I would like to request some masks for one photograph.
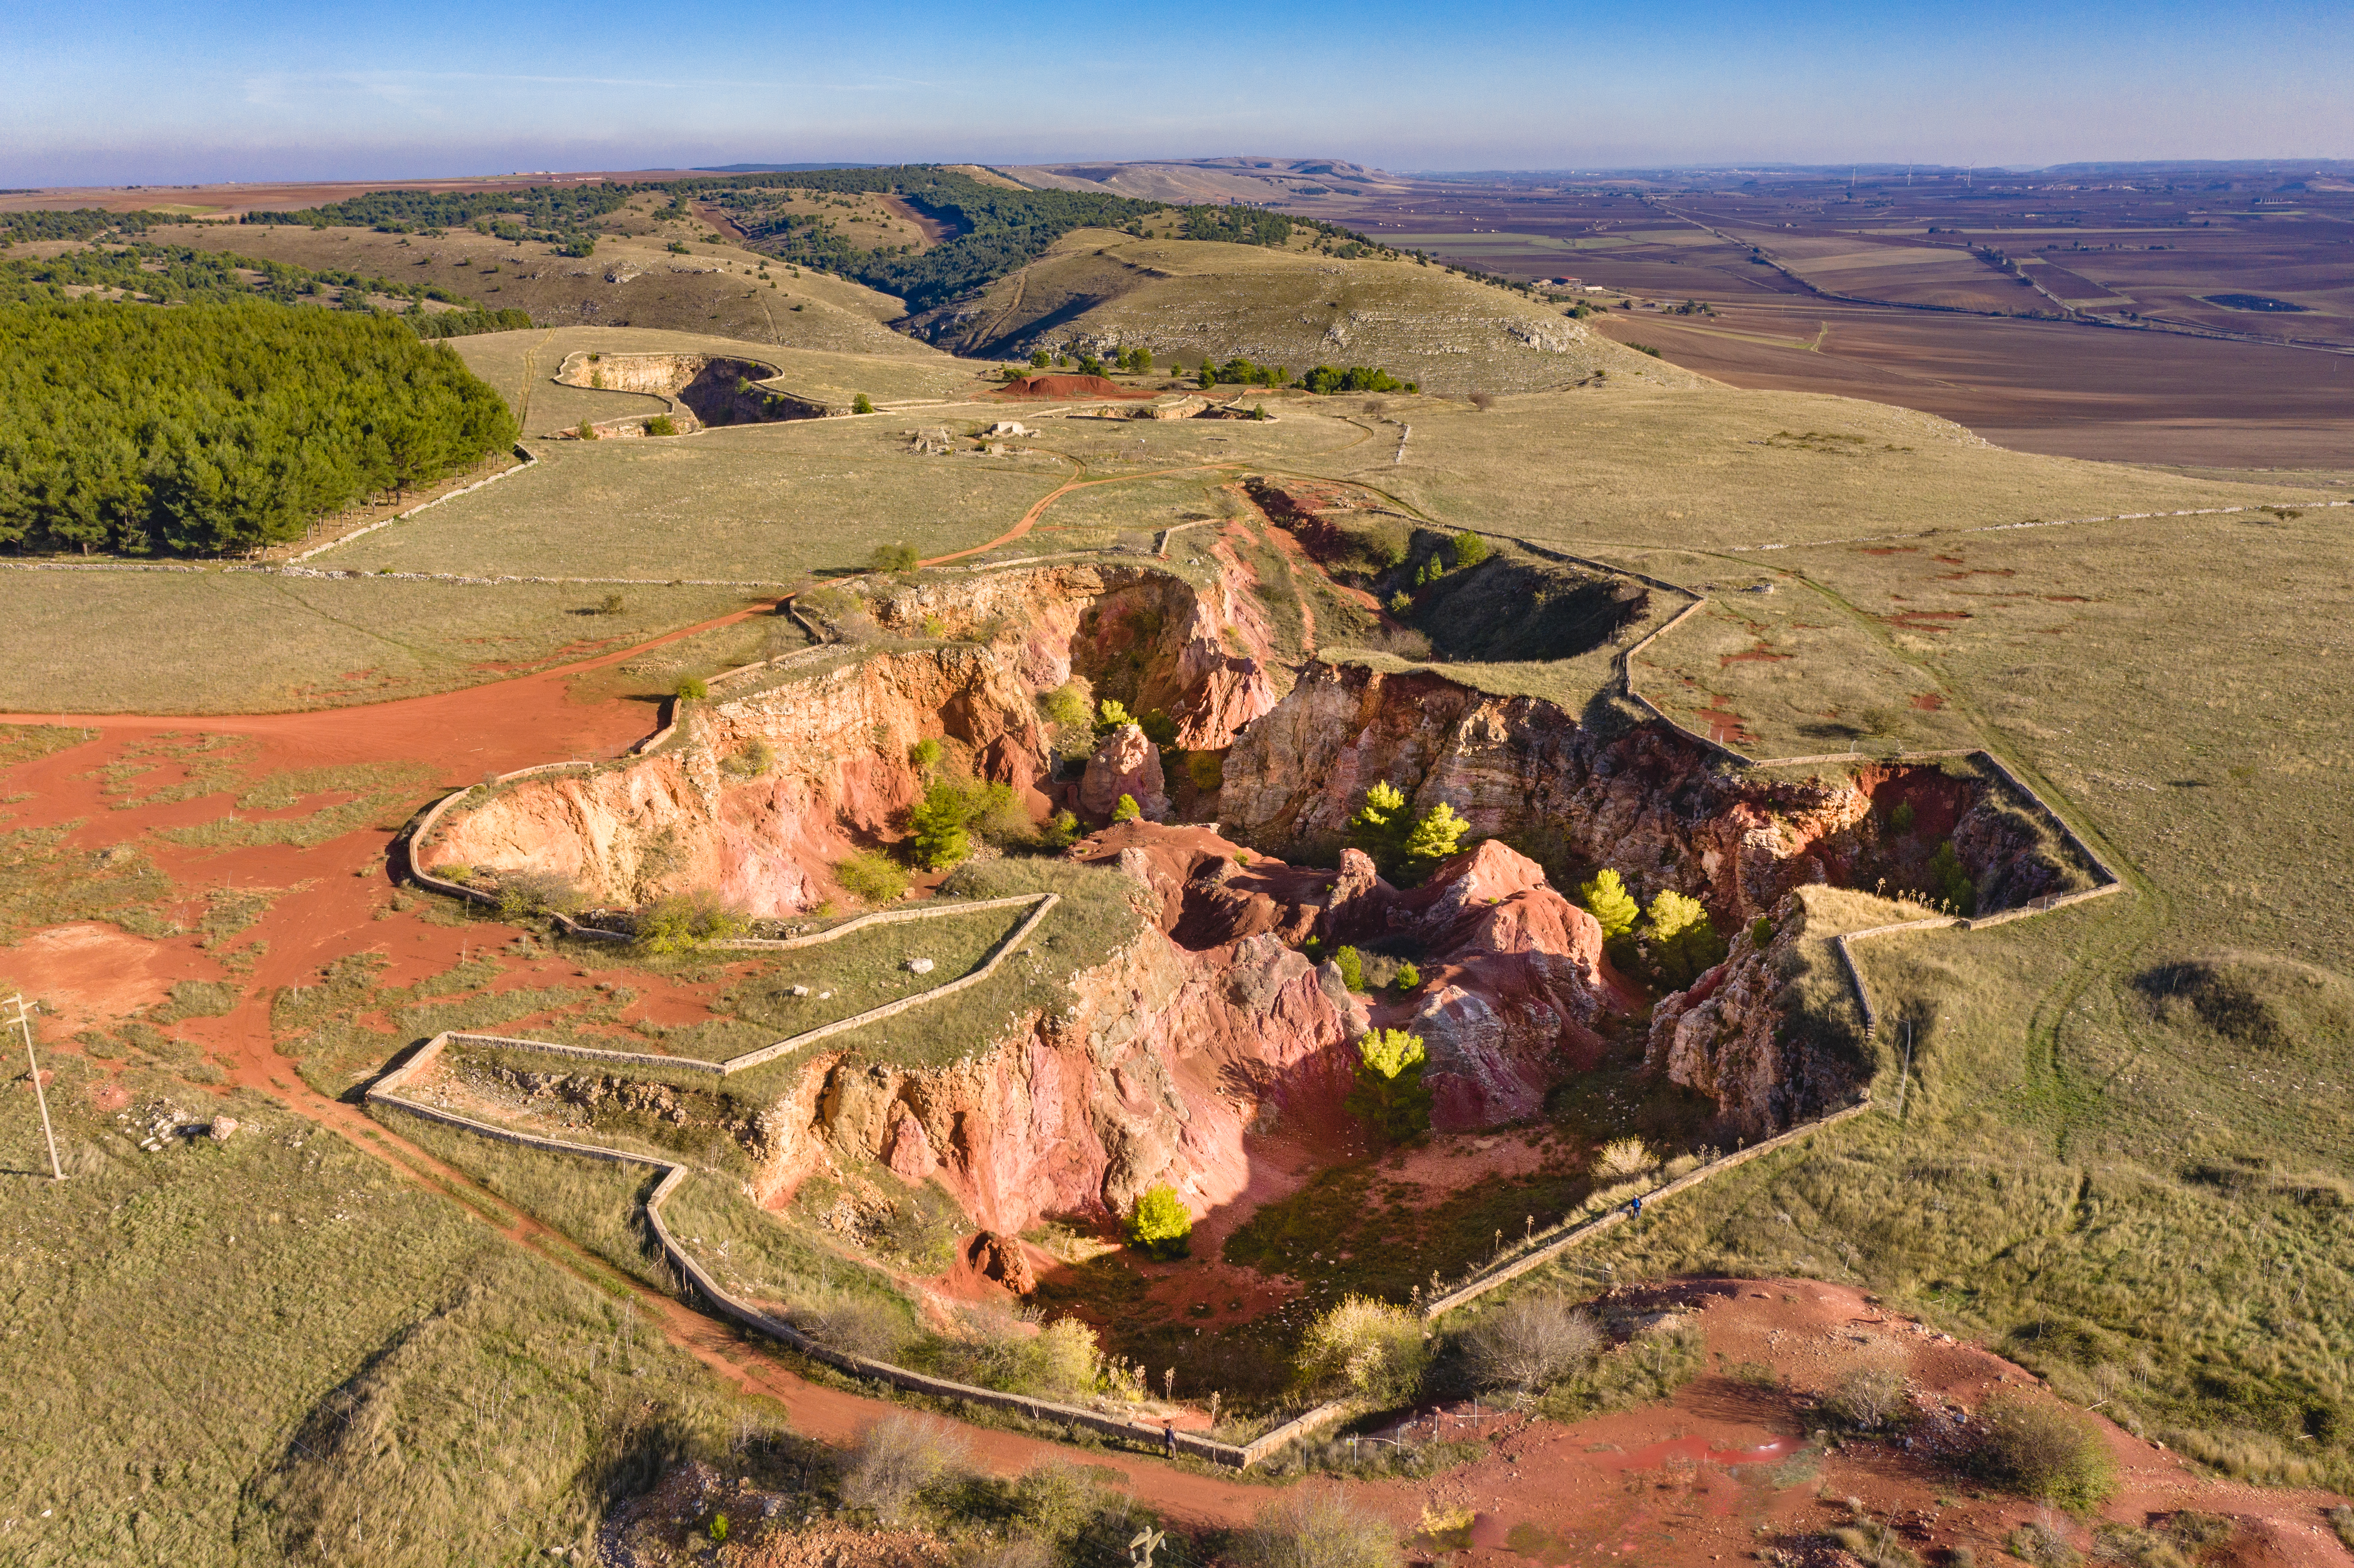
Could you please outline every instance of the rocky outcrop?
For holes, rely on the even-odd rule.
[[[1024,1021],[994,1044],[949,1067],[908,1068],[826,1060],[806,1068],[796,1098],[808,1111],[765,1147],[756,1192],[777,1202],[815,1170],[879,1160],[906,1181],[937,1180],[954,1194],[981,1229],[1015,1235],[1042,1214],[1125,1214],[1148,1186],[1169,1182],[1197,1213],[1237,1198],[1249,1181],[1246,1131],[1289,1114],[1328,1115],[1346,1091],[1354,1060],[1346,1044],[1363,1028],[1336,981],[1268,936],[1191,953],[1152,927],[1108,963],[1075,980],[1075,1004],[1065,1012]]]
[[[1180,746],[1214,748],[1276,702],[1261,613],[1241,587],[1223,577],[1204,589],[1150,567],[1085,567],[999,573],[899,589],[875,601],[875,620],[893,631],[972,640],[960,645],[879,653],[855,665],[743,698],[689,707],[682,742],[621,766],[523,780],[448,812],[426,863],[557,874],[594,906],[633,906],[684,890],[706,890],[758,916],[790,915],[840,895],[830,868],[861,843],[896,837],[923,785],[907,754],[917,740],[940,739],[981,777],[1011,785],[1043,813],[1046,801],[1031,793],[1054,763],[1036,694],[1083,674],[1141,712],[1159,707],[1177,716]],[[1140,755],[1101,813],[1124,791],[1162,816],[1169,810],[1154,749],[1136,733],[1122,743]]]
[[[1770,1136],[1850,1098],[1861,1077],[1847,1030],[1834,1022],[1800,1020],[1793,979],[1807,964],[1808,946],[1821,964],[1836,963],[1804,892],[1786,896],[1771,912],[1771,934],[1761,947],[1753,927],[1737,933],[1725,960],[1704,973],[1692,986],[1662,1001],[1654,1012],[1648,1039],[1646,1067],[1715,1100],[1724,1119],[1750,1139]]]
[[[1158,748],[1136,724],[1117,726],[1103,737],[1087,764],[1078,791],[1081,810],[1097,820],[1109,819],[1123,796],[1133,800],[1145,820],[1159,821],[1168,817],[1170,807]]]
[[[837,894],[828,869],[864,839],[893,836],[921,784],[907,759],[911,744],[927,737],[956,741],[981,775],[1029,791],[1040,776],[1048,740],[1031,690],[1002,660],[976,646],[889,653],[750,698],[690,710],[686,743],[617,768],[531,779],[500,789],[482,804],[450,813],[429,853],[433,864],[530,870],[564,876],[592,905],[638,905],[673,892],[705,889],[760,916],[799,912]]]
[[[1614,868],[1642,901],[1666,887],[1702,899],[1722,925],[1751,921],[1798,885],[1853,885],[1900,867],[1874,812],[1876,800],[1930,780],[1967,820],[1988,819],[1983,835],[1955,830],[1955,842],[1971,873],[2010,891],[2042,879],[2055,886],[2074,874],[2024,814],[1994,802],[1984,780],[1953,778],[1928,768],[1881,768],[1850,779],[1771,779],[1727,773],[1698,745],[1655,723],[1591,730],[1561,707],[1537,698],[1492,696],[1434,675],[1310,663],[1281,703],[1246,731],[1225,758],[1220,817],[1234,836],[1299,859],[1333,854],[1365,789],[1380,779],[1397,785],[1417,812],[1445,801],[1469,820],[1477,834],[1499,836],[1544,860]],[[1914,843],[1941,842],[1916,829]]]
[[[1100,696],[1117,696],[1136,715],[1165,710],[1177,726],[1176,744],[1184,750],[1223,749],[1239,728],[1276,705],[1283,671],[1272,660],[1273,635],[1246,572],[1222,542],[1210,548],[1220,571],[1202,586],[1161,568],[1088,562],[1036,570],[994,572],[902,587],[874,601],[875,620],[896,633],[979,639],[1013,661],[1021,678],[1042,692],[1082,675]]]

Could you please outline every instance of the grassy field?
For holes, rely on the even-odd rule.
[[[1850,611],[1850,626],[1949,700],[1945,710],[2025,768],[2126,875],[2130,895],[1977,933],[1932,932],[1873,941],[1857,949],[1883,1013],[1877,1098],[1893,1113],[1903,1031],[1915,1042],[1904,1122],[1875,1116],[1700,1192],[1576,1266],[1814,1273],[1860,1280],[2046,1370],[2060,1389],[2227,1471],[2277,1482],[2354,1477],[2354,1389],[2338,1350],[2354,1332],[2342,1214],[2354,1197],[2354,983],[2343,961],[2354,926],[2342,896],[2349,758],[2336,716],[2354,703],[2337,649],[2349,581],[2337,513],[2114,524],[1778,554],[1772,559]]]
[[[948,458],[911,450],[903,421],[886,417],[743,427],[681,440],[548,443],[539,469],[327,552],[313,565],[447,573],[539,573],[637,577],[791,579],[811,573],[863,567],[875,544],[905,539],[928,556],[973,547],[1006,531],[1036,502],[1070,476],[1067,467],[1042,458]]]
[[[93,1102],[100,1077],[83,1057],[52,1051],[50,1101],[70,1180],[14,1173],[4,1248],[7,1330],[0,1336],[0,1376],[17,1393],[0,1422],[11,1461],[0,1488],[11,1562],[35,1565],[206,1562],[403,1563],[427,1560],[512,1564],[587,1539],[606,1498],[645,1483],[651,1467],[699,1444],[719,1449],[729,1410],[695,1362],[652,1338],[631,1306],[493,1236],[457,1205],[405,1182],[334,1136],[251,1096],[215,1096],[137,1070],[115,1079],[122,1114]],[[202,1126],[224,1113],[241,1124],[226,1144],[176,1133],[142,1149],[166,1103]],[[12,1151],[38,1146],[30,1096],[0,1096],[0,1138]]]
[[[2211,483],[2145,469],[2011,452],[1984,444],[1959,427],[1914,411],[1814,394],[1614,388],[1508,398],[1486,414],[1456,403],[1420,409],[1402,464],[1384,446],[1343,475],[1392,493],[1451,526],[1473,526],[1574,547],[1752,549],[1908,531],[1963,529],[2041,520],[2316,498],[2294,486]]]
[[[1673,387],[1702,386],[1701,378],[1617,345],[1535,301],[1408,260],[1344,260],[1300,250],[1133,237],[1108,230],[1076,230],[1026,267],[984,290],[958,341],[958,353],[1025,356],[1034,346],[1148,346],[1162,360],[1243,357],[1299,373],[1319,365],[1378,366],[1435,392],[1522,391],[1578,383],[1601,367],[1615,378]]]
[[[619,615],[597,615],[603,593],[592,588],[526,584],[484,586],[412,581],[305,580],[245,573],[4,573],[0,582],[0,710],[210,714],[294,711],[426,694],[589,656],[740,608],[747,600],[739,589],[631,587]],[[171,626],[175,649],[168,662],[154,657],[154,630]]]

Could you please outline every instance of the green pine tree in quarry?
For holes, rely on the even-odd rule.
[[[1370,788],[1350,822],[1349,842],[1370,856],[1384,874],[1391,874],[1404,858],[1407,835],[1410,831],[1403,792],[1386,781],[1378,781]]]
[[[1410,1141],[1428,1133],[1432,1095],[1423,1081],[1427,1054],[1422,1038],[1398,1029],[1373,1030],[1359,1042],[1360,1063],[1352,1089],[1344,1100],[1343,1109],[1363,1120],[1384,1139],[1394,1144]]]
[[[1606,942],[1625,936],[1633,929],[1640,914],[1640,906],[1626,890],[1617,872],[1605,867],[1578,889],[1579,903],[1597,920]]]
[[[1125,1230],[1131,1245],[1155,1257],[1166,1261],[1185,1256],[1190,1247],[1191,1215],[1174,1188],[1164,1183],[1152,1187],[1140,1196]]]
[[[1460,852],[1460,843],[1470,824],[1443,800],[1423,814],[1406,836],[1403,847],[1403,857],[1408,868],[1419,876]]]

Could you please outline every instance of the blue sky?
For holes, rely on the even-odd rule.
[[[419,175],[822,160],[1020,162],[1241,154],[1337,155],[1398,169],[1619,166],[1674,162],[2035,164],[2089,159],[2354,156],[2354,6],[2344,4],[1868,5],[1441,5],[1357,3],[1140,5],[1139,0],[1024,5],[618,3],[327,7],[273,0],[156,0],[105,15],[22,4],[0,15],[0,184],[16,185]]]

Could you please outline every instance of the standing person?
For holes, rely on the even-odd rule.
[[[1172,1420],[1164,1419],[1164,1457],[1171,1458],[1176,1457],[1177,1448]]]

